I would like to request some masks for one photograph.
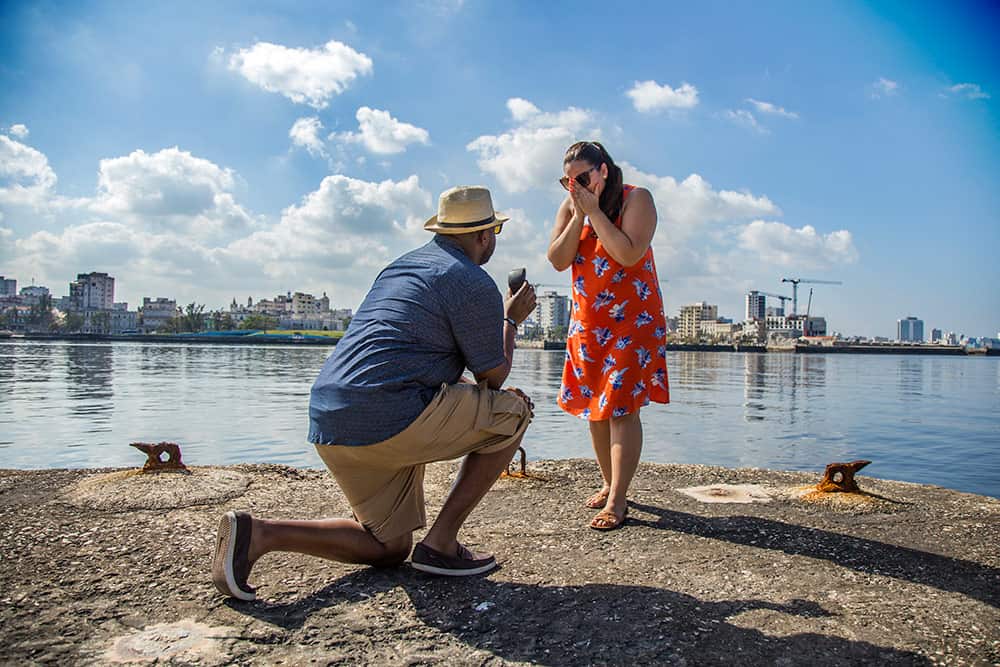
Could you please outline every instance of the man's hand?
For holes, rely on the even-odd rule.
[[[516,294],[511,295],[508,290],[508,299],[505,301],[504,308],[505,317],[510,317],[520,324],[535,310],[537,304],[535,291],[533,286],[526,281],[521,287]]]
[[[514,394],[526,402],[531,412],[532,416],[534,416],[534,405],[530,398],[520,389],[515,387],[508,387],[502,390]]]

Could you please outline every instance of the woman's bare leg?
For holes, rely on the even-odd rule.
[[[611,489],[612,471],[611,446],[611,433],[609,420],[589,421],[592,444],[600,470],[603,482],[602,489],[590,497],[586,503],[588,507],[598,508],[603,507],[606,502]]]
[[[641,456],[643,434],[639,411],[628,415],[610,419],[610,442],[609,453],[611,474],[609,496],[604,508],[618,517],[624,516],[627,505],[627,493]]]

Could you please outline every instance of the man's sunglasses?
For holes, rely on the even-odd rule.
[[[574,180],[584,188],[589,187],[590,183],[590,178],[589,173],[599,168],[596,166],[591,166],[589,169],[577,175]],[[564,189],[569,190],[569,177],[563,176],[558,180]]]
[[[494,234],[495,235],[500,235],[500,234],[502,230],[502,224],[498,224],[493,228]]]

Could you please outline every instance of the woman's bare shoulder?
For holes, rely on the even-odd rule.
[[[651,206],[655,207],[652,195],[648,189],[640,186],[633,186],[631,191],[624,201],[622,210],[623,212],[629,208],[630,204],[635,204],[640,208]]]

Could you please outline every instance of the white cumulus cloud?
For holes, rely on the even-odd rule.
[[[237,295],[264,295],[283,291],[288,286],[318,293],[327,290],[339,305],[352,306],[359,302],[377,272],[394,257],[431,237],[419,227],[432,212],[430,194],[421,188],[416,175],[399,181],[368,182],[337,175],[325,178],[317,189],[283,211],[279,220],[268,226],[260,224],[233,239],[194,234],[185,228],[137,221],[134,212],[149,209],[149,199],[138,195],[158,191],[140,185],[160,177],[155,169],[139,169],[139,177],[123,185],[117,171],[127,160],[103,169],[102,189],[94,200],[102,202],[110,219],[102,219],[66,224],[60,231],[35,231],[18,238],[17,233],[0,227],[0,254],[12,275],[32,275],[57,293],[65,292],[65,282],[79,271],[102,270],[116,275],[121,299],[158,295],[217,306]],[[223,187],[232,174],[206,163],[201,178]],[[195,192],[186,197],[198,202],[187,211],[189,215],[207,205],[203,193]],[[137,151],[128,156],[149,162],[150,156]],[[155,205],[151,214],[154,219],[163,217]],[[171,161],[161,157],[160,168]]]
[[[507,103],[512,119],[517,125],[509,131],[496,135],[481,135],[466,146],[468,151],[478,154],[477,165],[485,172],[493,175],[507,192],[522,192],[541,185],[546,186],[561,175],[562,160],[566,149],[583,135],[593,139],[601,138],[594,114],[590,111],[573,107],[554,113],[544,113],[529,101],[521,98],[510,98]]]
[[[751,104],[758,112],[782,117],[792,119],[798,119],[799,117],[797,113],[788,111],[781,107],[767,102],[761,101],[751,98],[747,98],[747,102]]]
[[[293,48],[267,42],[260,42],[231,56],[228,65],[230,69],[238,72],[249,81],[270,92],[279,93],[296,103],[307,104],[317,109],[327,108],[330,98],[341,93],[359,76],[371,74],[373,67],[371,58],[338,41],[332,40],[318,49]]]
[[[10,129],[10,134],[15,137],[22,140],[27,138],[29,134],[28,128],[23,124],[18,123],[11,126]]]
[[[858,254],[849,231],[840,230],[824,235],[808,224],[797,229],[783,223],[760,220],[754,220],[740,232],[739,239],[741,248],[754,252],[762,261],[785,267],[826,268],[836,264],[851,263],[857,260]]]
[[[255,225],[252,216],[235,201],[234,190],[237,184],[234,172],[174,147],[150,154],[137,150],[126,156],[100,160],[98,177],[98,191],[90,206],[91,210],[104,216],[113,217],[150,231],[178,231],[202,238],[234,235],[248,230]]]
[[[898,93],[899,87],[898,82],[881,77],[871,85],[871,96],[876,99],[883,97],[893,96]]]
[[[295,146],[304,148],[312,155],[317,156],[326,157],[327,153],[322,139],[320,136],[323,126],[318,117],[304,117],[296,120],[289,132],[289,136]]]
[[[624,161],[621,165],[625,182],[648,188],[655,201],[660,223],[666,225],[671,236],[675,238],[689,236],[696,227],[710,223],[744,220],[765,215],[780,215],[780,208],[765,196],[756,196],[751,193],[728,190],[717,190],[699,174],[693,173],[680,182],[671,176],[658,176],[642,172]]]
[[[0,134],[0,204],[40,207],[46,203],[47,198],[53,195],[57,179],[55,172],[51,168],[45,155],[39,151],[27,145]]]
[[[659,84],[652,80],[640,82],[635,82],[634,86],[626,93],[631,99],[636,110],[643,113],[660,111],[668,109],[689,109],[695,107],[698,103],[698,89],[685,81],[676,89],[666,84]]]
[[[284,209],[279,224],[231,243],[225,252],[248,262],[259,262],[268,276],[284,278],[316,272],[342,272],[354,268],[366,269],[369,273],[388,262],[391,252],[399,250],[408,230],[430,215],[431,196],[420,187],[418,176],[414,175],[400,181],[367,182],[341,175],[325,177],[316,190],[306,195],[300,203]]]
[[[756,118],[751,112],[744,109],[738,109],[736,110],[726,110],[723,115],[727,119],[735,123],[754,130],[761,133],[767,133],[767,129],[760,125]]]
[[[990,99],[990,95],[981,89],[981,88],[978,84],[970,83],[961,83],[949,87],[947,90],[953,94],[963,96],[969,99]]]
[[[368,151],[378,154],[397,154],[403,152],[411,144],[429,144],[430,138],[427,130],[398,120],[387,111],[362,106],[356,111],[356,118],[359,124],[359,131],[335,134],[330,137],[346,142],[362,144]]]

